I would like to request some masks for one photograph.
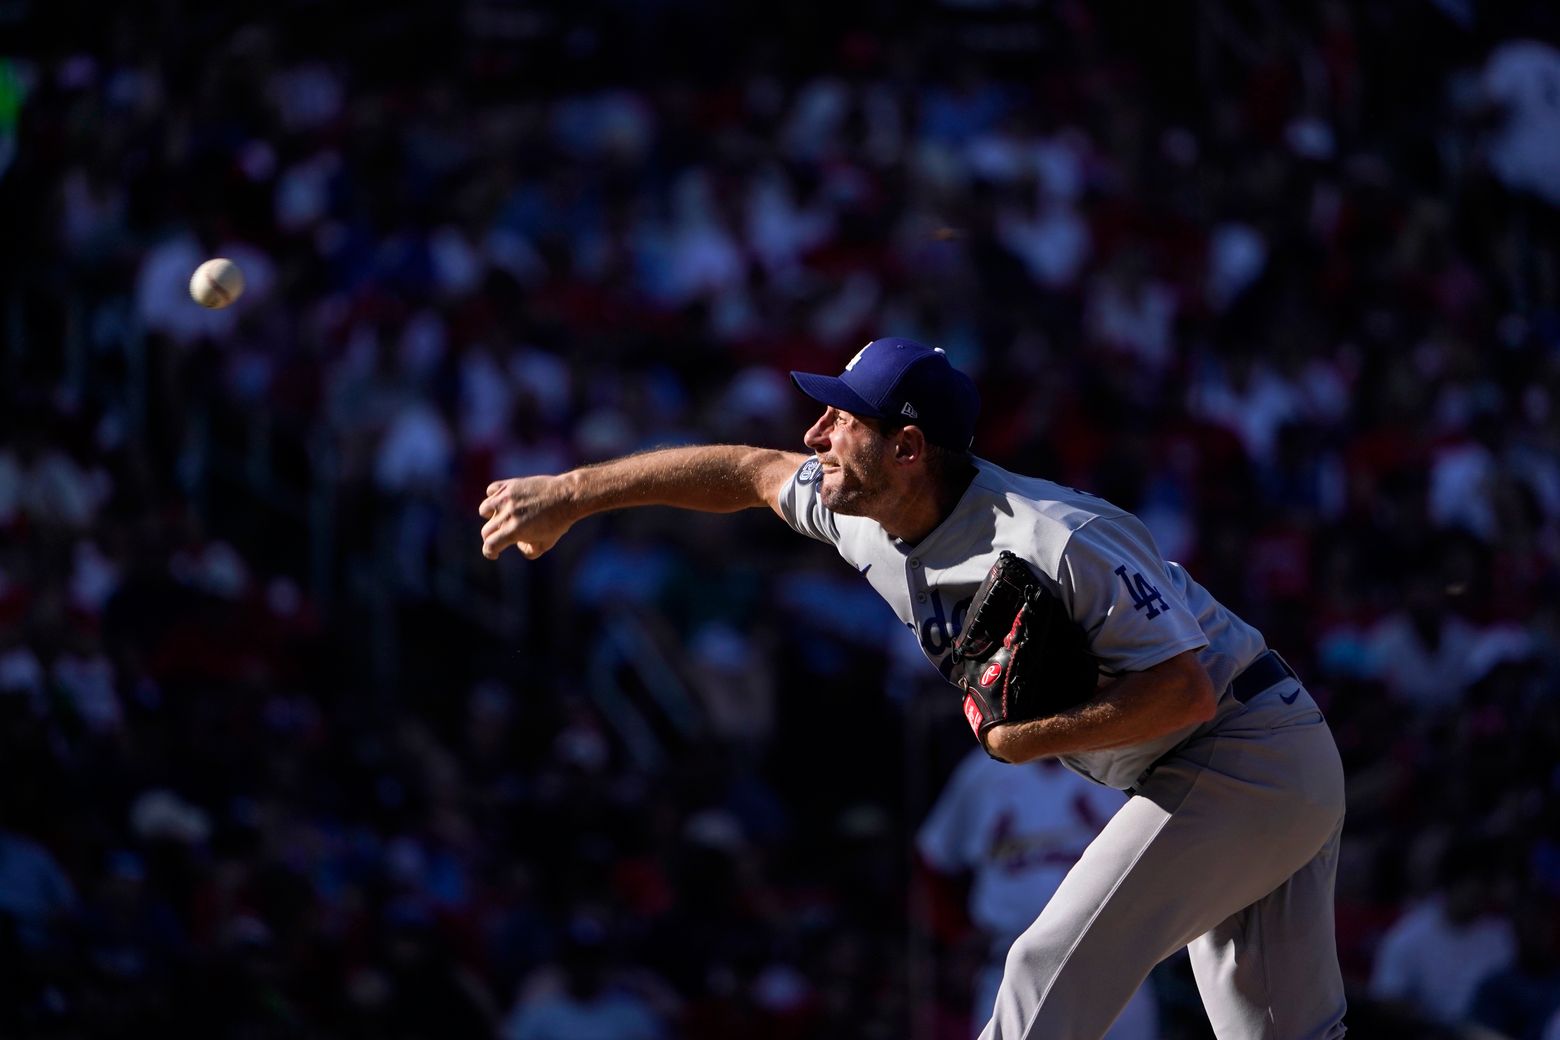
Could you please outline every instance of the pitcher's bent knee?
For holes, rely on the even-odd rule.
[[[1009,950],[1004,967],[1004,986],[1012,984],[1034,991],[1038,1000],[1065,965],[1067,957],[1079,939],[1079,933],[1046,927],[1043,918],[1015,940]]]

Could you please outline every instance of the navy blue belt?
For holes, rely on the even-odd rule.
[[[1298,681],[1299,677],[1277,652],[1269,650],[1254,661],[1231,682],[1230,689],[1235,700],[1243,705],[1259,694],[1287,678],[1293,678]]]

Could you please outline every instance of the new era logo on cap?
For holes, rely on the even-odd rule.
[[[944,351],[907,339],[892,337],[871,341],[849,361],[840,377],[792,371],[791,376],[801,390],[816,401],[858,415],[880,419],[907,420],[921,429],[932,443],[962,451],[970,447],[979,410],[979,395],[971,379],[950,364]]]

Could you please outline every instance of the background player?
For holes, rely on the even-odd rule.
[[[720,513],[768,505],[798,532],[831,543],[920,635],[926,656],[948,676],[952,635],[1000,549],[1016,552],[1085,629],[1105,680],[1094,700],[1054,716],[997,726],[984,739],[990,753],[1013,763],[1054,755],[1085,776],[1135,794],[1088,849],[1037,920],[1011,948],[987,1037],[1102,1036],[1155,964],[1188,943],[1200,993],[1221,1037],[1335,1037],[1343,1035],[1344,998],[1333,933],[1333,887],[1343,811],[1342,763],[1318,708],[1260,634],[1224,608],[1179,567],[1162,559],[1140,521],[1102,499],[1040,479],[1017,476],[968,453],[980,404],[973,383],[937,351],[904,339],[879,339],[859,351],[840,377],[792,373],[800,389],[827,407],[803,438],[814,455],[721,444],[651,452],[564,474],[495,482],[481,506],[483,553],[492,559],[512,544],[532,558],[548,550],[579,518],[608,509],[657,503]]]
[[[972,1003],[973,1035],[978,1036],[991,1015],[1008,952],[1014,940],[1034,921],[1082,853],[1124,801],[1119,791],[1089,782],[1050,758],[1009,768],[976,748],[957,766],[916,836],[916,849],[927,866],[940,874],[972,874],[967,904],[970,920],[981,932],[989,957],[976,978]],[[1107,1034],[1107,1040],[1156,1040],[1159,1034],[1157,1009],[1151,986],[1144,984],[1134,996]]]

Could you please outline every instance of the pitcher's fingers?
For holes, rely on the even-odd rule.
[[[488,496],[479,510],[486,509],[486,515],[490,517],[502,514],[508,505],[512,509],[512,504],[507,487],[501,487],[499,491]]]
[[[489,484],[486,490],[487,496],[492,497],[507,484],[507,480],[499,480]]]
[[[513,529],[512,517],[503,516],[490,519],[482,528],[481,533],[484,541],[501,540],[507,543],[513,539],[509,537]]]
[[[488,554],[491,549],[490,558],[496,558],[505,548],[516,543],[517,535],[512,525],[501,524],[495,527],[490,524],[491,530],[484,529],[484,553]]]

